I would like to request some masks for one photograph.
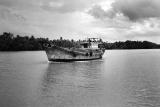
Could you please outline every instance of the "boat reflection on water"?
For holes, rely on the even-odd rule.
[[[68,63],[49,63],[48,66],[47,71],[44,76],[43,79],[44,84],[53,85],[68,85],[72,83],[72,85],[74,85],[73,82],[88,82],[93,80],[97,80],[101,75],[101,72],[103,68],[99,66],[102,66],[102,64],[103,60],[99,60],[95,61],[80,62]],[[74,83],[77,84],[79,83]]]
[[[48,66],[47,71],[44,75],[43,77],[42,88],[42,92],[43,100],[44,102],[49,104],[52,106],[64,106],[64,105],[68,107],[71,105],[74,106],[81,106],[83,103],[86,104],[86,102],[93,102],[89,100],[91,99],[92,95],[96,94],[96,91],[100,91],[100,86],[97,86],[101,84],[99,84],[101,75],[102,67],[101,68],[103,62],[102,60],[98,60],[96,61],[81,62],[67,63],[49,63]],[[97,100],[96,98],[93,100]]]

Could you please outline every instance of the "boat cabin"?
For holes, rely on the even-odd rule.
[[[98,49],[100,45],[101,43],[102,45],[102,40],[98,38],[89,38],[85,41],[84,41],[81,43],[80,44],[82,48],[87,48]]]
[[[84,42],[80,44],[81,46],[81,48],[90,48],[91,44],[88,42]]]

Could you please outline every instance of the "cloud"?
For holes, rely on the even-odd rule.
[[[112,4],[113,8],[117,13],[121,13],[125,16],[129,18],[130,20],[134,21],[149,18],[160,17],[160,1],[158,0],[118,0]]]
[[[64,36],[64,38],[71,39],[69,38],[77,39],[93,35],[93,36],[98,37],[98,36],[103,37],[108,41],[116,41],[129,39],[132,40],[140,40],[138,39],[144,40],[146,39],[159,42],[160,44],[160,30],[159,32],[160,24],[160,1],[158,0],[28,0],[30,1],[22,0],[0,0],[0,24],[3,26],[0,26],[0,32],[5,32],[5,31],[9,32],[18,33],[33,34],[39,36],[49,37],[51,39],[59,38],[59,36]]]
[[[45,10],[55,12],[62,13],[66,13],[79,11],[83,11],[87,8],[91,6],[92,4],[96,2],[96,0],[86,0],[88,1],[84,0],[49,0],[45,1],[42,1],[42,3],[41,8]]]
[[[109,10],[107,13],[103,8],[102,10],[102,7],[98,5],[95,5],[91,8],[93,9],[91,9],[87,12],[96,18],[98,18],[103,19],[107,17],[112,18],[115,16],[115,12],[113,10]]]
[[[26,21],[26,18],[22,15],[18,13],[17,12],[5,7],[1,6],[0,7],[1,12],[0,10],[0,16],[1,20],[13,21],[11,22],[15,21],[13,22],[23,21],[21,22]]]
[[[6,7],[14,9],[19,9],[24,10],[29,9],[27,10],[31,9],[34,10],[32,9],[38,8],[38,7],[40,4],[39,0],[32,0],[28,1],[24,0],[0,0],[0,5]]]
[[[43,4],[41,6],[42,9],[49,11],[61,13],[73,12],[83,8],[84,5],[81,3],[78,5],[77,1],[76,3],[75,0],[68,0],[70,1],[62,0],[57,1],[59,0],[50,0],[48,1],[43,2]]]
[[[116,18],[116,15],[121,14],[128,18],[132,21],[139,21],[144,19],[160,17],[160,1],[158,0],[115,0],[115,2],[113,2],[111,6],[112,8],[106,11],[104,10],[99,6],[93,6],[91,10],[90,9],[88,13],[95,17],[96,18],[105,18],[110,17],[108,18],[113,18],[114,15]]]

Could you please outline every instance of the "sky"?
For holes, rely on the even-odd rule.
[[[76,39],[74,40],[83,39],[89,37],[99,37],[106,41],[110,42],[130,40],[145,40],[153,42],[160,43],[160,0],[0,0],[0,33],[7,32],[11,32],[15,34],[28,35],[34,35],[37,37],[46,37],[50,39],[57,39],[61,37],[68,39]]]

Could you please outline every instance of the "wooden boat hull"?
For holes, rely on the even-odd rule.
[[[102,59],[102,57],[98,58],[94,58],[84,59],[51,59],[48,61],[61,62],[67,62],[80,61],[86,61],[95,60]]]
[[[75,49],[71,49],[63,48],[55,46],[51,46],[53,47],[49,47],[45,50],[49,61],[60,62],[65,62],[80,61],[85,61],[94,60],[101,59],[104,52],[102,50],[98,50],[94,51],[93,50],[89,50]],[[91,51],[92,51],[92,55],[91,52]]]

